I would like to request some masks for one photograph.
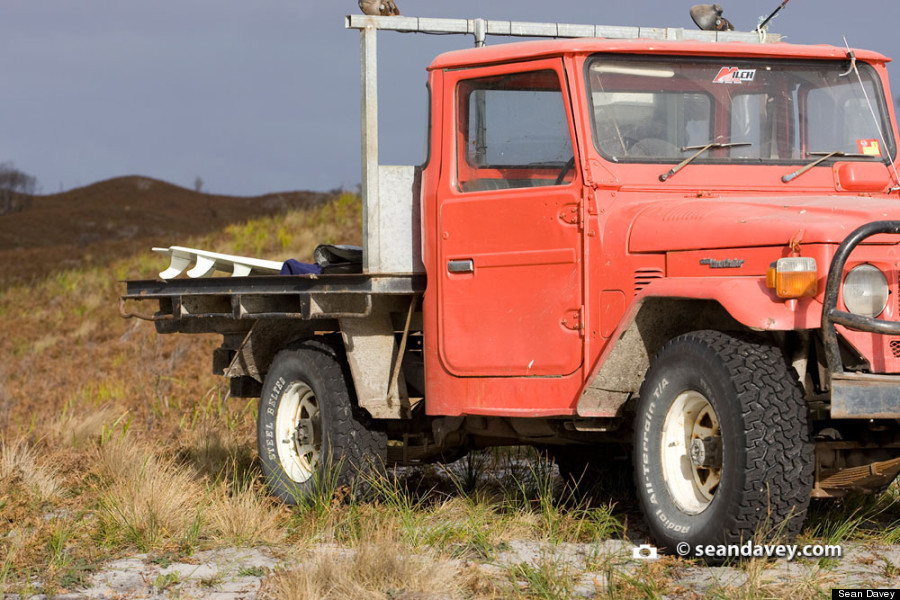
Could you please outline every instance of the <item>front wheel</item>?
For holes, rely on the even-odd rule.
[[[317,341],[306,341],[297,348],[281,351],[275,356],[265,380],[258,410],[257,439],[263,475],[271,493],[289,504],[297,504],[304,497],[314,493],[322,481],[331,481],[338,485],[348,484],[359,470],[384,461],[386,452],[386,435],[372,428],[370,421],[352,401],[349,380],[333,349]]]
[[[809,433],[809,413],[797,381],[777,347],[715,331],[701,331],[674,338],[655,357],[641,389],[635,424],[635,476],[639,499],[651,533],[658,545],[669,550],[700,545],[741,543],[753,539],[792,539],[799,531],[805,519],[814,478],[814,455]]]

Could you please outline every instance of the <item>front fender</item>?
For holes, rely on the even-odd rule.
[[[777,297],[766,286],[764,277],[683,277],[658,280],[647,286],[636,298],[631,316],[636,315],[641,304],[649,298],[676,298],[714,301],[720,305],[738,322],[753,330],[766,331],[782,331],[820,328],[823,307],[820,299],[807,297],[791,302]]]
[[[625,313],[593,367],[577,407],[578,415],[586,417],[613,417],[619,415],[622,407],[631,395],[637,393],[653,356],[670,338],[691,331],[705,329],[725,331],[745,328],[760,331],[776,331],[814,329],[820,327],[822,306],[815,298],[803,298],[791,303],[774,297],[761,277],[684,278],[658,279],[642,290]]]

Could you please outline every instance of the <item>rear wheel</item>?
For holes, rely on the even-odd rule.
[[[814,477],[808,410],[796,379],[777,347],[714,331],[702,331],[681,336],[668,343],[655,357],[641,390],[635,425],[635,475],[639,500],[653,538],[661,547],[674,551],[680,543],[696,545],[740,543],[751,539],[794,538],[805,520]]]
[[[308,341],[293,349],[281,351],[275,356],[265,380],[258,413],[258,448],[264,477],[271,493],[289,504],[296,504],[305,496],[314,493],[321,482],[328,481],[340,485],[350,483],[359,470],[382,464],[386,453],[386,435],[372,429],[370,421],[353,403],[348,378],[332,348],[318,341]]]

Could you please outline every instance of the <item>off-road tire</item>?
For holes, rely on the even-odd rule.
[[[364,470],[382,466],[386,457],[386,434],[376,430],[367,414],[355,405],[350,378],[336,351],[324,342],[309,340],[275,355],[265,379],[259,404],[257,430],[258,449],[264,477],[271,494],[290,504],[296,504],[307,495],[316,493],[316,487],[327,481],[337,486],[352,484],[356,476]],[[285,467],[291,460],[290,443],[279,436],[277,430],[279,410],[284,411],[296,389],[311,393],[318,407],[319,419],[316,443],[319,458],[308,477],[291,477]]]
[[[778,348],[756,339],[713,331],[700,331],[676,337],[664,346],[653,360],[642,387],[635,420],[634,458],[637,493],[646,522],[657,545],[670,552],[710,544],[732,544],[755,540],[792,540],[800,530],[806,517],[814,480],[814,453],[810,434],[809,413],[795,374],[789,367]],[[663,428],[668,412],[678,405],[679,398],[704,397],[717,415],[721,442],[721,457],[718,486],[700,513],[686,510],[672,498],[678,476],[665,480],[663,462],[678,454],[669,442],[669,455],[663,455]]]

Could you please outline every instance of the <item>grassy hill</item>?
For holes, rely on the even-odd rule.
[[[0,279],[0,289],[17,282],[26,282],[68,269],[109,264],[111,258],[121,257],[154,246],[184,245],[189,237],[222,230],[228,225],[252,219],[320,206],[328,200],[329,194],[310,192],[283,192],[254,197],[240,197],[204,194],[146,177],[128,176],[108,180],[58,194],[33,197],[24,211],[0,216]]]
[[[209,359],[203,356],[212,338],[182,337],[157,337],[151,324],[121,319],[116,308],[124,279],[153,278],[167,266],[167,260],[149,251],[151,246],[177,244],[217,251],[280,260],[293,257],[309,261],[318,242],[361,243],[360,200],[351,194],[340,196],[298,192],[247,199],[199,194],[161,182],[137,178],[121,178],[55,196],[37,198],[31,211],[0,217],[0,259],[21,275],[0,289],[0,356],[6,358],[0,366],[0,433],[36,426],[44,417],[58,424],[60,414],[109,404],[145,421],[153,420],[151,402],[166,400],[160,389],[170,390],[182,384],[175,376],[157,372],[171,355],[190,353],[191,372]],[[215,380],[187,376],[182,383],[190,392],[206,393]],[[9,257],[17,253],[44,259],[24,265]],[[132,199],[118,203],[112,199],[133,191]],[[72,236],[97,236],[75,243]]]

